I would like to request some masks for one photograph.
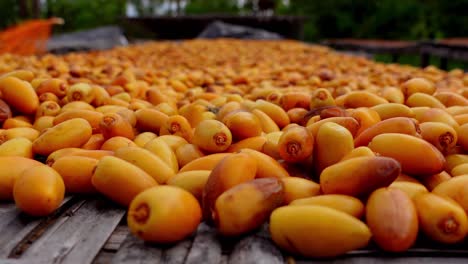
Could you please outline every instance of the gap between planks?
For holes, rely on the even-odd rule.
[[[198,227],[195,235],[183,241],[173,245],[168,246],[152,245],[144,242],[131,234],[128,234],[120,248],[112,259],[112,263],[126,264],[127,263],[163,263],[186,264],[212,263],[216,264],[221,263],[269,264],[275,264],[284,263],[284,259],[282,254],[272,243],[268,238],[267,228],[263,227],[256,233],[254,233],[239,240],[225,239],[218,236],[215,228],[202,223]],[[109,255],[104,254],[102,260],[109,260]],[[94,263],[105,263],[98,261]]]
[[[67,197],[63,202],[60,208],[55,213],[50,216],[43,218],[32,217],[20,212],[13,204],[2,206],[3,211],[0,211],[0,233],[2,234],[0,237],[0,258],[17,258],[28,246],[33,241],[41,234],[41,231],[54,222],[62,213],[70,208],[76,201],[69,197]]]
[[[96,200],[80,200],[68,198],[55,215],[45,219],[29,218],[22,214],[12,205],[0,205],[0,241],[14,234],[7,231],[12,227],[16,228],[22,235],[16,236],[22,238],[19,244],[11,250],[10,255],[21,259],[0,259],[0,264],[8,264],[36,263],[79,263],[92,263],[125,263],[145,263],[158,261],[164,263],[253,263],[257,264],[268,263],[333,263],[337,264],[352,263],[366,264],[379,263],[448,263],[464,263],[468,261],[455,255],[450,258],[434,257],[436,258],[420,257],[422,253],[434,253],[429,249],[412,249],[414,256],[389,257],[381,256],[375,256],[375,250],[365,250],[355,251],[342,258],[331,260],[307,260],[299,258],[295,260],[291,257],[285,259],[277,247],[273,245],[269,237],[267,224],[257,232],[233,242],[228,242],[216,235],[216,229],[203,223],[199,226],[195,235],[175,245],[157,247],[144,242],[130,234],[127,226],[117,226],[125,213],[124,209],[115,207],[111,202]],[[105,256],[106,262],[99,262],[99,258],[94,258],[100,251]],[[0,251],[9,252],[3,243]],[[20,220],[21,215],[27,218],[23,224]],[[20,254],[26,250],[24,257]],[[46,250],[55,246],[52,251]]]
[[[25,259],[44,259],[49,261],[49,263],[82,263],[84,264],[92,262],[121,220],[125,213],[124,209],[115,205],[111,202],[103,199],[94,199],[92,200],[85,200],[83,204],[75,211],[71,215],[65,214],[48,229],[44,233],[40,238],[35,241],[24,253],[21,257]]]

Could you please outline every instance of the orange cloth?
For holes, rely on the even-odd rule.
[[[26,21],[18,25],[9,28],[0,33],[0,53],[10,53],[22,55],[29,55],[40,54],[46,52],[46,45],[51,33],[52,25],[63,23],[63,20],[55,18],[50,19],[43,19]]]

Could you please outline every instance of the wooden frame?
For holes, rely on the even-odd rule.
[[[452,59],[464,61],[468,61],[468,39],[460,38],[458,39],[444,39],[437,41],[423,41],[419,42],[411,41],[394,41],[353,39],[338,39],[321,41],[321,44],[340,50],[358,51],[370,54],[388,54],[392,55],[392,62],[397,62],[400,55],[405,54],[412,54],[420,56],[420,66],[425,67],[429,65],[431,55],[432,56],[440,58],[440,63],[439,68],[447,71],[448,65],[448,60]]]
[[[194,234],[185,240],[171,245],[157,245],[145,243],[131,234],[125,222],[125,209],[101,197],[83,198],[69,196],[55,214],[44,218],[29,217],[18,211],[13,204],[0,204],[0,264],[28,264],[69,263],[92,264],[109,263],[178,263],[183,264],[216,263],[267,263],[272,264],[289,263],[293,260],[297,263],[333,263],[337,264],[354,263],[366,264],[385,263],[407,263],[411,264],[422,263],[466,263],[468,259],[467,244],[445,246],[433,244],[424,238],[420,238],[415,247],[401,254],[390,254],[383,252],[372,245],[365,249],[354,251],[342,257],[329,260],[313,260],[291,255],[277,248],[271,240],[266,224],[256,231],[243,237],[227,239],[217,235],[215,228],[202,223]]]

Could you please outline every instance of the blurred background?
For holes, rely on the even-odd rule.
[[[466,13],[468,9],[468,0],[378,0],[374,1],[364,0],[268,0],[264,1],[246,0],[0,0],[0,27],[4,28],[25,19],[56,16],[65,18],[66,22],[63,26],[54,28],[58,32],[67,32],[107,25],[121,23],[123,17],[144,17],[162,15],[222,14],[241,15],[264,12],[260,15],[293,15],[305,17],[303,39],[307,41],[316,41],[327,38],[372,38],[413,40],[465,36],[468,32],[468,17]]]
[[[277,33],[284,37],[317,43],[332,39],[378,39],[382,40],[431,41],[450,38],[458,38],[468,36],[468,17],[465,12],[468,8],[468,0],[282,0],[0,0],[0,29],[5,29],[24,20],[54,17],[65,18],[65,24],[53,28],[54,34],[92,29],[108,25],[115,25],[120,27],[130,41],[137,39],[181,39],[194,37],[211,22],[216,20],[260,28]],[[420,55],[407,52],[398,55],[375,51],[374,57],[381,61],[396,61],[402,63],[419,64],[421,60]],[[466,68],[464,61],[452,58],[447,68],[460,67]],[[426,58],[427,63],[437,63],[431,58]]]

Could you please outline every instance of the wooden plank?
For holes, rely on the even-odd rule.
[[[130,234],[129,233],[119,250],[118,250],[116,254],[112,260],[112,263],[119,264],[125,264],[127,263],[132,264],[159,263],[162,256],[162,250],[159,248],[147,245],[141,240]]]
[[[172,245],[157,245],[146,243],[131,234],[129,234],[113,259],[112,263],[160,263],[183,264],[192,245],[192,237]]]
[[[6,204],[8,205],[3,205],[0,209],[0,229],[3,228],[9,224],[16,218],[17,218],[20,213],[20,212],[16,207],[14,204]]]
[[[381,258],[373,257],[353,257],[351,258],[344,258],[325,260],[305,260],[295,261],[296,264],[438,264],[442,263],[447,264],[464,264],[468,262],[467,258],[429,258],[425,257],[411,258],[402,258],[380,257]]]
[[[466,61],[468,60],[468,49],[460,49],[460,48],[443,45],[433,44],[426,44],[422,46],[421,51],[423,53],[430,54],[428,55],[435,56],[450,59],[452,59]]]
[[[239,263],[250,264],[280,264],[284,263],[284,259],[282,254],[276,246],[268,239],[256,236],[249,236],[249,237],[242,239],[236,246],[230,256],[228,263],[233,264]]]
[[[114,251],[116,252],[121,246],[127,236],[130,232],[128,226],[124,225],[119,225],[113,232],[112,234],[106,242],[102,249],[105,250],[110,251]]]
[[[221,262],[220,260],[219,264],[228,264],[229,260],[229,256],[228,255],[224,255],[224,253],[221,257]]]
[[[0,256],[5,258],[11,255],[15,247],[31,232],[40,225],[41,219],[29,217],[19,212],[19,210],[15,210],[8,214],[2,214],[2,225],[0,228],[0,234],[1,232],[0,241]]]
[[[93,264],[107,264],[112,263],[112,260],[115,254],[115,252],[107,251],[105,250],[101,250],[96,257],[93,262]]]
[[[268,224],[264,224],[257,232],[239,241],[235,246],[232,252],[229,257],[229,263],[236,264],[234,263],[257,264],[277,264],[284,263],[285,261],[281,251],[274,245],[271,239],[269,232],[269,228]]]
[[[176,245],[170,247],[166,249],[163,253],[161,261],[163,263],[180,264],[184,264],[187,257],[190,249],[191,249],[193,241],[192,238],[190,238],[176,244]]]
[[[63,218],[62,221],[58,221],[53,228],[51,228],[26,251],[23,257],[31,260],[36,259],[45,259],[50,261],[50,263],[91,263],[99,251],[120,221],[125,213],[125,210],[108,201],[102,200],[87,201],[75,212]]]
[[[420,43],[414,42],[397,41],[379,40],[350,39],[336,39],[334,40],[326,40],[321,42],[321,44],[329,46],[335,49],[343,50],[362,51],[375,54],[381,53],[398,54],[410,54],[419,53],[420,49]]]
[[[254,234],[255,236],[268,239],[272,239],[271,238],[269,231],[269,225],[268,223],[264,223]]]
[[[448,249],[438,248],[435,246],[431,248],[411,248],[404,252],[400,253],[399,257],[437,257],[468,257],[467,249]],[[354,257],[358,256],[367,257],[392,257],[393,255],[384,251],[380,249],[361,249],[359,250],[352,251],[346,254],[347,257]]]
[[[299,258],[294,262],[294,258],[287,257],[271,242],[267,224],[263,225],[258,231],[238,242],[235,239],[231,240],[217,237],[215,229],[204,224],[201,224],[196,234],[193,245],[188,239],[173,246],[150,245],[145,243],[132,235],[128,236],[124,244],[112,261],[114,263],[183,263],[185,257],[185,263],[218,263],[222,264],[233,263],[311,263],[335,263],[339,264],[352,263],[366,264],[377,263],[387,263],[390,258],[398,263],[420,263],[412,261],[419,259],[418,257],[425,256],[424,261],[429,260],[428,256],[440,256],[435,258],[445,263],[450,263],[454,259],[456,264],[461,258],[452,255],[457,258],[441,258],[441,256],[450,256],[455,253],[461,256],[459,252],[453,249],[447,254],[440,255],[440,251],[435,253],[433,249],[415,248],[408,251],[396,258],[371,246],[365,249],[353,251],[341,258],[336,259],[318,260]],[[100,261],[94,263],[110,263],[108,252],[100,257]],[[232,249],[229,244],[234,242]]]
[[[9,256],[21,254],[22,250],[18,248],[21,247],[21,242],[28,239],[32,236],[37,237],[41,233],[39,229],[46,226],[52,222],[62,213],[70,207],[75,202],[69,197],[67,197],[62,204],[62,205],[55,213],[48,217],[42,218],[32,217],[20,212],[14,205],[6,206],[2,207],[2,212],[0,215],[0,246],[0,258],[5,258]]]
[[[14,259],[11,258],[7,259],[0,259],[0,264],[32,264],[30,263],[32,262],[19,259]],[[34,264],[47,264],[44,262],[36,261],[38,262],[34,262]]]
[[[452,51],[450,55],[452,56],[449,56],[453,59],[467,61],[468,59],[468,51],[466,50],[452,50]]]
[[[222,253],[221,246],[217,237],[215,228],[211,227],[204,223],[201,223],[198,227],[195,239],[189,252],[185,263],[188,264],[211,263],[220,263],[222,259]]]
[[[0,215],[1,215],[15,209],[16,207],[14,203],[0,203]]]

